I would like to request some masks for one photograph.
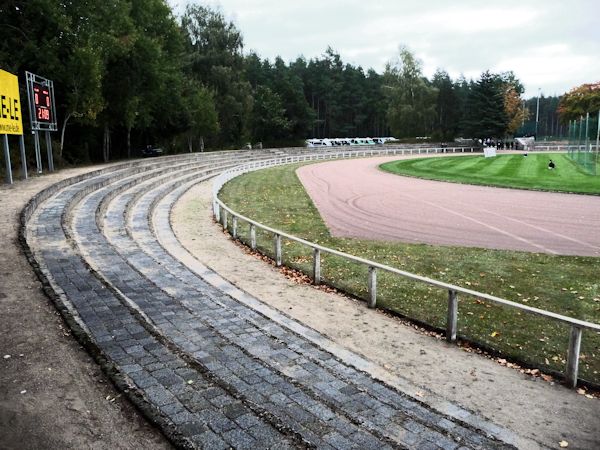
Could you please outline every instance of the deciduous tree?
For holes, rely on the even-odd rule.
[[[410,137],[427,135],[431,132],[435,117],[437,89],[433,87],[423,75],[422,70],[422,63],[405,47],[400,47],[399,54],[395,60],[387,64],[383,78],[384,88],[388,98],[388,121],[392,131],[396,137]]]
[[[574,88],[563,96],[559,103],[558,110],[562,121],[565,123],[569,120],[578,119],[588,113],[593,113],[600,110],[600,82],[594,83],[587,83]]]

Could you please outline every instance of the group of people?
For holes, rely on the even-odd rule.
[[[479,139],[479,143],[484,146],[487,147],[495,147],[499,150],[504,149],[513,149],[515,144],[514,145],[514,141],[508,141],[498,140],[494,141],[494,140],[490,138],[486,138],[485,140]]]

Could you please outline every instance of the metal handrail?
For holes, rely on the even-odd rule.
[[[250,224],[251,248],[256,249],[256,227],[274,235],[275,245],[276,264],[281,266],[282,256],[281,239],[285,238],[313,249],[313,282],[320,284],[320,254],[325,253],[341,257],[350,261],[365,265],[369,268],[369,297],[368,301],[369,307],[376,307],[376,274],[378,269],[443,289],[448,290],[448,313],[446,331],[446,339],[451,342],[456,341],[458,307],[457,294],[460,293],[486,300],[496,304],[513,308],[529,313],[548,318],[570,325],[571,331],[565,375],[568,383],[574,388],[577,383],[578,365],[582,333],[583,329],[600,332],[600,325],[522,304],[498,297],[418,275],[360,257],[352,255],[314,243],[263,224],[236,212],[218,198],[218,194],[225,183],[244,173],[265,168],[305,161],[373,156],[384,154],[414,154],[450,152],[454,153],[456,149],[431,148],[410,150],[404,149],[359,150],[352,152],[324,153],[296,156],[288,156],[244,164],[228,170],[217,177],[213,185],[213,212],[217,221],[222,222],[224,229],[228,230],[228,215],[232,217],[233,237],[237,237],[238,219]],[[461,152],[469,151],[474,152],[472,148],[465,149],[460,148]]]

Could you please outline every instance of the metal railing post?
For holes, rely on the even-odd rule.
[[[277,234],[274,236],[275,256],[275,262],[277,267],[280,267],[282,264],[282,258],[281,235]]]
[[[370,266],[368,268],[369,277],[368,278],[368,291],[369,295],[368,308],[375,308],[376,304],[377,292],[377,268]]]
[[[250,245],[252,250],[255,250],[256,248],[256,228],[254,224],[250,224]]]
[[[232,216],[232,237],[235,239],[237,239],[237,216],[233,215]]]
[[[568,386],[574,388],[577,384],[580,349],[582,334],[582,329],[573,325],[571,328],[567,358],[566,373],[565,375]]]
[[[314,247],[313,252],[313,283],[316,285],[320,284],[321,278],[321,269],[320,250]]]
[[[489,295],[423,277],[350,255],[332,249],[322,248],[325,252],[364,264],[369,268],[368,291],[367,301],[370,307],[375,307],[377,298],[377,269],[393,273],[442,288],[448,291],[448,308],[447,313],[446,336],[447,341],[452,342],[456,341],[457,337],[458,293],[463,293],[470,296],[477,296],[494,303],[543,316],[548,319],[554,319],[570,325],[571,329],[565,373],[565,379],[570,387],[577,387],[578,369],[583,329],[588,329],[600,332],[599,325],[531,307]],[[256,251],[256,226],[272,234],[275,240],[275,258],[278,265],[282,264],[280,240],[284,237],[292,241],[296,241],[313,249],[313,280],[315,285],[321,284],[321,250],[312,246],[310,242],[260,224],[256,225],[250,223],[250,247]],[[214,210],[216,222],[221,223],[220,214],[226,215],[228,211],[222,210],[214,190]],[[233,237],[237,235],[238,218],[248,221],[252,220],[243,217],[236,217],[235,213],[230,212],[232,219]],[[421,153],[422,149],[411,150],[393,149],[389,153],[415,154]],[[461,147],[452,149],[462,153],[479,151],[479,148],[470,147]],[[319,155],[309,155],[301,160],[326,159]],[[219,178],[218,182],[221,186],[233,176]],[[324,157],[330,158],[335,155],[328,154]],[[258,167],[262,164],[253,163]],[[347,156],[357,155],[353,153]],[[581,146],[570,146],[577,148]]]
[[[455,342],[457,335],[457,317],[458,309],[457,292],[453,290],[448,290],[448,308],[447,313],[446,336],[446,340],[449,342]]]

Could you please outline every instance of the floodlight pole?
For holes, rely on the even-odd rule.
[[[600,140],[600,111],[599,109],[598,114],[597,128],[596,145],[596,152],[600,152],[600,146],[599,148]]]
[[[586,115],[586,119],[585,138],[585,144],[584,151],[588,152],[589,134],[589,112],[587,112]]]
[[[538,130],[539,114],[539,110],[540,98],[541,88],[538,88],[538,93],[536,111],[536,115],[535,134],[535,138],[537,141],[538,137]]]

